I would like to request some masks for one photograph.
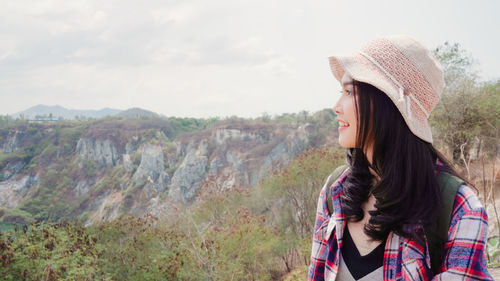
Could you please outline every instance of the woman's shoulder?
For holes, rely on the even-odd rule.
[[[459,220],[465,217],[474,218],[487,221],[487,217],[486,212],[478,196],[474,190],[466,184],[462,184],[459,188],[456,195],[453,210],[452,221],[452,225],[456,223]]]
[[[349,166],[347,165],[342,165],[337,167],[336,168],[329,176],[328,176],[322,189],[322,194],[327,188],[331,188],[339,182],[343,182],[349,171]]]
[[[462,184],[459,188],[457,192],[457,194],[455,198],[455,203],[456,207],[460,207],[469,210],[476,210],[483,209],[483,206],[478,196],[474,190],[466,184]]]

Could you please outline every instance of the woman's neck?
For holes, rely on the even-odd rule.
[[[374,196],[371,194],[367,201],[362,204],[362,208],[364,213],[363,219],[357,222],[349,221],[346,223],[354,243],[362,256],[368,254],[382,242],[374,240],[367,235],[364,231],[365,225],[369,223],[370,217],[369,211],[372,211],[376,209],[375,206],[376,200]]]

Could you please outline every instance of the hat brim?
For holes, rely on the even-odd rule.
[[[331,70],[335,78],[336,78],[340,83],[345,72],[347,72],[354,80],[370,84],[382,91],[389,97],[399,110],[410,130],[414,134],[423,140],[430,143],[433,142],[431,129],[426,118],[421,119],[413,119],[411,123],[407,115],[406,117],[404,103],[398,102],[399,96],[399,89],[397,85],[384,74],[382,70],[381,70],[365,57],[360,54],[355,54],[351,56],[332,56],[328,58]]]

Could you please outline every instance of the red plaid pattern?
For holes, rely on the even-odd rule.
[[[383,267],[385,280],[493,280],[486,269],[485,244],[487,232],[487,215],[478,198],[468,186],[462,185],[459,189],[456,196],[447,241],[444,249],[445,253],[444,260],[438,275],[434,276],[430,266],[430,259],[427,248],[427,243],[423,243],[410,239],[404,238],[393,233],[389,234],[386,242]],[[342,240],[345,223],[345,217],[341,209],[340,197],[342,193],[342,184],[349,171],[347,171],[330,186],[325,185],[320,192],[313,238],[311,261],[308,274],[308,280],[325,280],[334,281],[338,270],[340,250],[342,246]],[[333,212],[331,219],[328,213],[325,188],[331,188],[331,194],[333,201]],[[423,236],[423,229],[419,228]]]

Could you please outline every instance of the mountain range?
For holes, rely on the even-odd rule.
[[[93,118],[97,119],[109,116],[116,116],[125,118],[158,117],[160,116],[158,114],[150,111],[138,108],[133,108],[125,110],[122,110],[110,108],[105,108],[98,110],[84,110],[70,109],[57,105],[50,106],[41,104],[29,108],[23,111],[12,114],[12,117],[16,118],[23,117],[28,120],[32,119],[49,118],[54,120],[61,119],[71,120],[78,119],[84,119]]]

